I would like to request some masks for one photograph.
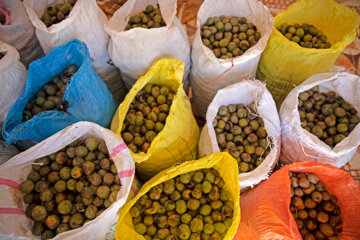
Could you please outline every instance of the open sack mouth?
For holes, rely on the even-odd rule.
[[[137,14],[131,16],[128,23],[125,28],[125,31],[128,30],[135,28],[146,28],[144,29],[158,28],[166,26],[166,24],[162,16],[159,5],[156,6],[148,5],[145,10]]]
[[[202,25],[200,34],[202,39],[202,43],[213,51],[214,55],[218,58],[224,59],[236,57],[243,55],[248,49],[256,45],[256,43],[260,40],[261,36],[260,32],[254,24],[248,21],[245,17],[228,16],[219,16],[215,17],[211,17],[206,20],[205,24]]]
[[[221,151],[229,152],[237,161],[239,166],[239,173],[251,172],[262,163],[271,150],[273,144],[264,126],[264,121],[257,112],[255,103],[250,105],[238,104],[231,104],[227,106],[221,106],[213,122],[213,126],[216,134],[217,142]]]
[[[298,97],[298,107],[300,118],[302,128],[303,128],[317,137],[332,149],[352,132],[360,121],[359,114],[352,104],[347,101],[341,96],[334,91],[330,91],[324,92],[319,90],[319,85],[318,85],[308,90],[300,93]]]
[[[338,201],[336,197],[328,192],[324,183],[320,181],[317,175],[312,173],[305,173],[289,172],[289,174],[291,185],[291,190],[290,194],[291,198],[290,210],[295,220],[296,224],[303,239],[324,239],[325,237],[337,239],[342,232],[343,220],[341,214],[341,210],[337,203]]]
[[[25,203],[28,204],[25,213],[35,221],[32,231],[34,235],[48,238],[69,230],[78,228],[97,217],[115,202],[121,187],[121,183],[118,175],[118,171],[112,159],[110,158],[106,144],[103,140],[95,137],[89,137],[83,140],[77,140],[72,143],[60,151],[38,159],[32,164],[32,170],[25,181],[21,183],[20,191],[24,194],[23,198]]]
[[[68,0],[63,3],[59,3],[49,6],[46,8],[44,13],[40,19],[42,21],[43,21],[46,26],[49,27],[52,25],[60,22],[68,17],[71,11],[75,5],[77,1],[78,0]]]

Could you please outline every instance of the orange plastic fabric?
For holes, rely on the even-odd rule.
[[[326,186],[327,190],[338,198],[338,204],[342,212],[343,224],[343,231],[339,237],[340,240],[360,240],[360,187],[348,173],[338,168],[313,162],[302,162],[284,166],[276,172],[267,180],[258,185],[257,187],[241,195],[241,220],[236,235],[232,240],[302,240],[301,236],[298,230],[294,219],[289,209],[290,201],[290,180],[288,176],[288,171],[303,172],[315,173]]]

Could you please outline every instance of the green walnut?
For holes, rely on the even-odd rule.
[[[314,26],[306,23],[301,24],[295,23],[294,25],[290,25],[286,23],[283,23],[277,27],[277,30],[282,33],[285,37],[291,41],[296,43],[302,47],[306,48],[327,49],[331,47],[331,43],[326,40],[328,40],[326,35],[325,35]]]

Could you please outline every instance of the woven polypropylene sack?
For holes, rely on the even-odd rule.
[[[5,43],[0,43],[0,51],[4,56],[0,61],[0,131],[8,112],[12,106],[25,89],[26,78],[27,76],[27,72],[23,64],[19,60],[19,54],[15,48]]]
[[[301,240],[302,238],[299,232],[297,225],[289,208],[291,200],[290,195],[290,186],[289,171],[313,173],[317,175],[320,181],[324,183],[328,192],[337,197],[337,203],[341,210],[341,216],[343,220],[343,225],[342,232],[339,237],[339,240],[358,240],[360,236],[360,214],[360,187],[350,175],[345,171],[332,166],[311,162],[303,162],[284,166],[279,170],[272,174],[269,179],[261,183],[255,188],[241,195],[241,220],[236,234],[233,240],[248,240],[252,239],[263,240]]]
[[[4,141],[0,140],[0,165],[4,163],[20,152],[15,146],[7,144]]]
[[[92,68],[91,65],[89,52],[85,44],[77,40],[72,40],[66,44],[59,46],[44,57],[32,63],[29,68],[25,91],[22,94],[11,108],[5,120],[2,133],[7,143],[14,143],[24,140],[30,140],[35,142],[39,142],[72,124],[81,121],[87,121],[94,122],[104,127],[108,127],[116,109],[116,104],[110,92],[103,81],[99,77]],[[60,75],[64,69],[73,64],[76,65],[78,69],[68,84],[64,94],[63,101],[67,101],[69,105],[65,111],[52,110],[39,113],[35,115],[27,121],[23,121],[23,112],[28,102],[35,98],[37,93],[45,83],[52,81],[52,77]]]
[[[344,98],[348,102],[360,113],[360,101],[359,97],[360,87],[360,77],[346,72],[340,73],[325,73],[314,75],[292,90],[283,102],[280,113],[282,132],[282,151],[280,157],[280,161],[287,163],[305,161],[309,160],[321,163],[328,164],[338,167],[342,167],[352,158],[360,144],[360,124],[357,125],[346,138],[332,148],[313,134],[309,132],[301,126],[300,117],[298,107],[298,97],[300,93],[310,89],[315,86],[319,85],[320,92],[334,91]]]
[[[286,10],[275,17],[275,21],[274,28],[267,45],[261,57],[257,74],[257,78],[266,82],[267,86],[279,108],[283,100],[293,87],[301,83],[312,75],[329,71],[344,48],[354,40],[359,29],[360,19],[356,12],[331,0],[303,0],[293,4]],[[331,48],[327,49],[304,48],[296,43],[289,40],[277,29],[282,23],[292,24],[299,23],[297,24],[307,23],[313,25],[325,34],[331,44]]]
[[[30,64],[33,61],[44,56],[44,53],[37,38],[35,34],[35,30],[30,20],[22,1],[18,0],[2,0],[2,8],[8,12],[10,21],[8,25],[4,25],[0,24],[0,41],[7,43],[17,49],[20,55],[20,60],[25,66],[27,69]]]
[[[120,102],[126,94],[126,89],[120,75],[119,71],[112,63],[107,50],[109,40],[109,36],[105,31],[103,26],[107,20],[107,18],[99,6],[97,5],[96,0],[78,0],[73,8],[67,18],[56,24],[47,27],[40,19],[48,6],[57,3],[63,3],[65,0],[24,0],[24,5],[35,29],[36,34],[43,49],[46,54],[55,48],[75,38],[86,43],[90,53],[92,65],[95,71],[108,86],[116,101]]]
[[[176,16],[177,0],[128,0],[122,7],[117,10],[109,21],[105,25],[105,29],[111,37],[108,50],[111,57],[114,63],[120,70],[124,81],[129,90],[139,77],[145,74],[155,61],[164,58],[171,58],[178,59],[185,63],[185,71],[183,77],[183,87],[187,91],[189,84],[188,77],[190,70],[191,63],[190,56],[190,46],[187,34],[184,28],[179,20]],[[154,5],[158,3],[166,26],[158,28],[147,29],[143,28],[136,28],[125,31],[125,28],[131,16],[137,13],[144,11],[147,5]]]
[[[213,123],[218,111],[221,106],[226,106],[230,104],[240,104],[249,105],[254,102],[256,105],[257,114],[263,119],[265,128],[268,134],[268,138],[272,143],[267,147],[271,147],[270,153],[266,156],[264,160],[257,168],[250,172],[246,173],[239,173],[240,188],[252,187],[268,177],[273,168],[277,162],[280,154],[281,142],[280,133],[281,135],[280,122],[275,103],[270,93],[266,88],[265,84],[257,80],[244,80],[240,82],[229,86],[223,89],[219,90],[213,100],[209,105],[206,117],[206,122],[201,132],[199,143],[199,156],[202,157],[216,152],[220,152]]]
[[[231,240],[235,233],[240,220],[240,211],[239,200],[240,194],[239,185],[237,179],[238,170],[236,161],[227,153],[215,153],[213,154],[198,160],[187,162],[175,167],[170,168],[161,172],[145,183],[136,196],[121,209],[119,218],[115,234],[116,240],[121,240],[125,239],[130,240],[144,240],[145,238],[137,233],[134,228],[129,210],[135,204],[138,199],[149,191],[153,187],[177,176],[189,172],[207,168],[213,168],[219,172],[225,183],[225,189],[229,191],[234,203],[232,224],[223,239],[224,240]]]
[[[259,1],[247,0],[205,0],[202,4],[197,15],[197,24],[198,28],[193,39],[191,56],[192,60],[192,66],[190,74],[190,84],[192,88],[193,98],[200,115],[205,117],[208,106],[218,90],[230,85],[238,82],[243,79],[251,79],[255,77],[256,70],[262,53],[266,45],[271,33],[273,25],[273,18],[268,8]],[[220,16],[221,15],[242,17],[246,17],[248,21],[253,23],[261,33],[261,37],[257,44],[249,49],[241,56],[229,59],[218,59],[210,49],[203,45],[200,33],[200,28],[207,20],[210,17]]]
[[[144,76],[140,77],[131,89],[115,114],[111,124],[111,130],[121,137],[122,126],[131,103],[137,94],[142,90],[145,85],[149,83],[169,86],[176,93],[168,114],[164,127],[155,137],[146,153],[142,152],[138,153],[132,153],[137,169],[137,173],[146,179],[150,178],[159,172],[177,163],[189,160],[195,159],[197,155],[197,146],[199,135],[199,128],[193,115],[190,102],[183,88],[182,82],[184,69],[184,64],[178,60],[172,59],[161,59],[154,63],[153,65]]]
[[[35,239],[31,232],[33,221],[25,215],[25,204],[23,201],[23,195],[20,191],[20,183],[27,179],[28,174],[32,171],[31,164],[37,159],[59,151],[69,144],[78,139],[83,139],[87,137],[97,137],[104,140],[110,155],[117,169],[121,183],[121,187],[117,196],[117,200],[99,216],[79,228],[56,235],[55,239],[103,239],[111,225],[116,219],[118,210],[124,205],[129,195],[134,178],[135,168],[133,160],[129,151],[123,141],[110,131],[96,124],[88,122],[79,122],[59,132],[24,152],[17,155],[8,161],[0,167],[0,174],[1,178],[0,185],[1,198],[0,203],[0,239]]]

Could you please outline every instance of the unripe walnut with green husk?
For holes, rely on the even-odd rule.
[[[225,183],[216,169],[210,168],[185,173],[157,185],[153,187],[132,206],[129,212],[132,218],[134,229],[138,234],[142,235],[147,239],[223,239],[232,223],[233,211],[234,205],[229,191],[226,190]],[[203,238],[206,234],[209,238]]]
[[[155,84],[147,84],[143,89],[139,91],[131,103],[128,111],[125,117],[122,128],[121,136],[132,152],[136,153],[143,152],[147,152],[153,140],[160,131],[164,128],[174,97],[176,93],[169,86],[162,86]]]
[[[78,0],[68,0],[63,3],[57,3],[47,7],[42,17],[41,16],[41,21],[43,21],[46,26],[46,27],[50,27],[52,25],[60,22],[68,17],[70,13],[77,1]]]
[[[51,238],[58,234],[81,226],[99,215],[115,201],[121,186],[120,180],[117,175],[117,170],[115,165],[109,155],[105,142],[95,137],[90,137],[83,140],[77,140],[59,151],[48,156],[42,157],[34,161],[32,165],[32,170],[25,181],[21,182],[20,189],[23,194],[24,203],[29,204],[26,209],[26,214],[30,216],[35,221],[32,231],[34,235],[39,236],[43,239]]]
[[[247,106],[240,104],[231,104],[227,106],[221,106],[213,122],[213,126],[216,134],[217,140],[220,150],[228,152],[237,160],[239,167],[239,172],[243,173],[251,171],[261,164],[270,151],[271,142],[268,141],[268,135],[265,129],[263,120],[256,111],[256,108],[254,104]]]
[[[245,17],[234,17],[221,16],[219,17],[210,17],[201,27],[200,36],[201,34],[202,41],[205,46],[211,49],[216,57],[224,59],[231,58],[243,55],[248,49],[254,46],[258,42],[261,37],[261,33],[258,31],[256,26],[252,23],[248,22]]]
[[[360,121],[360,118],[357,111],[353,106],[334,91],[330,91],[325,93],[319,91],[319,86],[316,86],[311,89],[300,93],[298,97],[298,107],[301,124],[302,127],[316,136],[330,147],[334,147],[350,134]]]
[[[299,172],[289,172],[290,182],[290,195],[291,197],[290,210],[295,220],[301,235],[304,240],[311,239],[339,239],[338,237],[342,231],[343,220],[342,220],[340,207],[337,204],[337,198],[326,190],[325,184],[321,182],[316,174]]]
[[[317,29],[314,25],[309,25],[311,24],[304,23],[301,25],[297,23],[293,25],[287,24],[288,23],[284,23],[277,27],[277,28],[285,37],[291,41],[296,43],[303,47],[308,48],[312,48],[323,49],[330,48],[331,46],[330,42],[326,41],[328,40],[326,35],[321,31]]]
[[[166,24],[163,18],[161,13],[160,8],[158,5],[155,7],[151,5],[148,5],[144,11],[134,15],[130,17],[129,21],[125,29],[126,30],[139,27],[148,29],[161,27],[166,26]]]
[[[68,106],[68,102],[63,100],[63,99],[67,85],[70,81],[72,77],[78,69],[75,65],[71,65],[64,70],[60,76],[56,76],[52,77],[52,81],[49,82],[43,85],[41,89],[37,93],[35,98],[28,102],[23,112],[23,121],[26,121],[32,118],[33,116],[42,112],[54,110],[65,111]]]

